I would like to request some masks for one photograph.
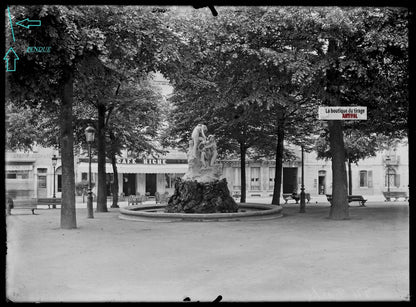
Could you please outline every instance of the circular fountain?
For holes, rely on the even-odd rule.
[[[227,213],[173,213],[165,212],[166,205],[137,205],[120,208],[120,213],[119,218],[124,220],[143,221],[169,222],[188,221],[198,222],[215,221],[237,221],[260,220],[267,220],[282,217],[282,206],[274,205],[251,203],[241,203],[237,212]]]
[[[173,195],[169,199],[167,205],[136,205],[120,208],[120,219],[140,221],[155,221],[162,222],[185,221],[233,221],[274,219],[272,218],[282,217],[282,207],[278,205],[272,205],[252,203],[243,203],[237,204],[230,194],[226,180],[220,178],[222,172],[220,165],[214,163],[217,156],[215,139],[212,134],[205,138],[206,126],[201,124],[194,128],[192,138],[189,143],[189,149],[187,154],[188,162],[188,172],[181,178],[177,178],[175,182],[175,190]]]

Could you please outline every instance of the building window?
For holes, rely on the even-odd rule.
[[[317,181],[318,187],[318,194],[322,195],[326,194],[326,171],[324,170],[319,170],[318,173],[318,183]]]
[[[82,173],[81,174],[81,180],[84,181],[88,181],[88,173],[84,172]]]
[[[233,190],[241,190],[241,168],[237,167],[234,167],[233,169],[234,177]]]
[[[38,173],[47,173],[47,169],[45,168],[39,168],[37,169]]]
[[[251,170],[251,190],[260,190],[260,168],[258,167],[252,167]]]
[[[17,171],[15,172],[10,172],[6,174],[6,178],[9,179],[29,179],[29,171]]]
[[[27,172],[23,172],[18,174],[17,175],[17,179],[28,179],[29,177],[29,173]]]
[[[38,176],[38,188],[46,188],[46,178],[48,177],[41,175],[43,176]]]
[[[361,170],[359,174],[360,177],[359,178],[360,187],[368,187],[368,188],[372,187],[372,171]]]
[[[367,187],[367,171],[360,171],[360,187]]]
[[[7,179],[17,179],[17,174],[15,173],[7,173],[6,176]]]
[[[269,189],[274,189],[275,177],[275,167],[270,167],[269,170]]]
[[[400,175],[395,173],[397,172],[393,169],[390,169],[386,171],[385,180],[385,187],[399,187],[400,185]]]

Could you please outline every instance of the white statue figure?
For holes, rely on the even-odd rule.
[[[209,135],[206,141],[201,143],[203,146],[201,150],[201,161],[204,167],[209,167],[213,166],[218,154],[217,151],[217,147],[215,139],[213,135]]]
[[[189,141],[189,145],[187,153],[188,165],[188,170],[182,178],[184,180],[195,180],[201,182],[209,182],[214,180],[218,180],[221,175],[221,170],[213,165],[217,157],[217,147],[215,139],[213,135],[206,136],[207,127],[202,124],[198,124],[193,131],[192,137]]]
[[[189,142],[189,147],[187,152],[187,156],[188,162],[195,157],[193,153],[194,153],[194,141],[191,139]]]
[[[205,141],[206,139],[205,133],[207,130],[207,129],[206,125],[200,124],[198,124],[194,129],[191,136],[194,144],[193,151],[194,156],[197,157],[197,151],[199,147],[200,142]]]

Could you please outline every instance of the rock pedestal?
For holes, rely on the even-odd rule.
[[[164,212],[175,213],[226,213],[237,212],[238,208],[238,205],[231,196],[225,179],[206,182],[199,182],[195,180],[184,180],[178,177],[175,182],[175,189],[174,193],[170,198]]]

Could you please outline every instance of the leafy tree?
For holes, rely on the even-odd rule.
[[[73,99],[73,82],[77,64],[82,57],[90,51],[86,47],[88,42],[94,41],[94,36],[84,28],[80,27],[80,22],[87,17],[79,7],[51,6],[9,6],[14,20],[22,20],[26,18],[41,21],[42,26],[35,29],[26,29],[22,27],[14,27],[14,33],[16,41],[12,43],[12,37],[9,32],[6,40],[9,47],[13,46],[14,50],[20,56],[16,71],[7,73],[7,93],[14,103],[23,106],[38,107],[49,113],[59,115],[60,121],[60,143],[62,158],[62,193],[61,228],[67,229],[76,228],[74,163],[73,148],[72,107]],[[32,53],[26,52],[28,46],[40,46],[50,46],[52,51],[50,54]]]
[[[320,8],[315,10],[313,22],[313,27],[319,33],[318,42],[322,41],[323,53],[316,79],[318,82],[316,88],[319,99],[326,105],[335,106],[351,106],[356,105],[367,106],[369,115],[366,123],[359,122],[352,126],[357,129],[364,129],[368,134],[373,133],[396,135],[405,135],[407,104],[407,49],[407,11],[399,8]],[[330,218],[337,219],[343,219],[348,218],[347,186],[345,164],[346,155],[343,134],[343,128],[345,124],[340,121],[328,121],[329,136],[332,160],[333,182],[333,205],[330,210]]]
[[[159,117],[160,113],[159,104],[161,97],[151,89],[134,87],[130,86],[120,90],[120,94],[118,98],[119,104],[111,110],[112,116],[108,116],[105,124],[107,129],[108,146],[106,152],[108,157],[112,163],[114,176],[113,191],[113,203],[111,207],[117,208],[118,196],[118,181],[116,161],[116,157],[120,155],[122,149],[126,149],[137,156],[145,152],[149,154],[152,153],[161,153],[158,143],[154,141],[157,136],[157,130],[160,123]]]
[[[37,128],[39,119],[39,113],[35,110],[24,106],[20,107],[13,104],[8,100],[5,107],[6,119],[6,140],[5,145],[6,149],[11,150],[31,150],[35,142],[39,142],[39,132]]]
[[[175,37],[163,23],[163,19],[150,8],[146,7],[127,7],[105,6],[103,7],[89,7],[85,10],[95,17],[88,26],[92,27],[92,31],[100,38],[100,44],[96,46],[97,52],[94,56],[85,59],[79,83],[79,95],[81,99],[93,104],[98,111],[97,126],[98,168],[97,211],[107,212],[106,195],[105,167],[107,123],[119,101],[117,97],[120,87],[124,83],[134,82],[138,83],[151,71],[158,69],[162,70],[166,69],[163,63],[169,59],[176,56],[174,47]],[[110,133],[110,137],[114,137],[114,133]]]
[[[125,82],[117,87],[115,94],[107,97],[112,97],[105,115],[104,123],[105,129],[105,143],[106,147],[105,154],[105,160],[109,160],[113,166],[114,181],[112,185],[113,202],[111,207],[118,208],[118,175],[116,161],[122,150],[125,149],[132,152],[137,156],[144,152],[160,152],[156,142],[154,141],[157,136],[156,132],[159,124],[159,120],[160,108],[159,104],[161,97],[145,81],[140,84],[135,84],[131,82]],[[84,148],[86,147],[84,132],[85,127],[90,124],[97,128],[98,122],[98,117],[97,106],[93,103],[86,103],[81,97],[77,97],[74,109],[75,127],[75,139],[77,144]],[[98,148],[93,147],[95,154],[98,154]],[[94,97],[91,91],[87,97]]]
[[[275,142],[267,142],[276,146],[273,150],[275,154],[276,164],[275,184],[272,203],[279,204],[280,189],[282,181],[282,165],[284,154],[284,143],[285,137],[302,142],[306,135],[311,133],[314,120],[312,111],[314,99],[308,90],[311,78],[309,67],[317,57],[310,52],[310,47],[305,45],[304,38],[297,28],[297,24],[302,21],[295,10],[290,9],[250,8],[230,13],[237,21],[231,20],[229,40],[225,46],[229,53],[226,63],[227,69],[233,77],[225,78],[222,84],[226,88],[221,92],[226,92],[228,97],[238,97],[238,104],[247,106],[254,103],[258,105],[257,113],[261,113],[267,123],[269,136],[275,138]],[[263,143],[258,143],[267,151],[271,151],[270,147]]]

